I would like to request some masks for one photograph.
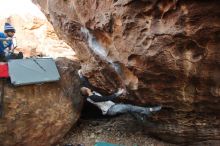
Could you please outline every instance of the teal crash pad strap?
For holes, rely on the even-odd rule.
[[[122,146],[124,145],[113,144],[105,142],[98,142],[93,146]]]

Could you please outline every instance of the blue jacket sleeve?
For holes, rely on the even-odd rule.
[[[6,38],[4,34],[5,33],[0,32],[0,38]]]
[[[8,47],[12,47],[13,43],[11,40],[9,41],[8,42]]]
[[[3,45],[3,41],[3,40],[1,40],[0,41],[2,41],[1,43],[2,43],[3,46],[0,46],[5,48],[4,49],[8,47],[12,47],[13,43],[12,40],[8,40],[6,44]],[[0,38],[3,39],[6,39],[7,37],[4,33],[0,32]],[[2,49],[4,48],[2,48],[0,48]],[[5,41],[7,40],[4,40]]]

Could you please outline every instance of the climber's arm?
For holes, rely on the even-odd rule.
[[[95,102],[99,102],[110,101],[116,98],[117,96],[115,93],[109,96],[102,96],[96,95],[94,94],[88,97],[89,98],[93,101]]]
[[[78,72],[80,79],[82,83],[82,86],[85,87],[90,88],[91,86],[91,85],[86,77],[83,76],[81,70],[78,71]]]
[[[117,92],[111,95],[107,96],[101,96],[94,94],[88,97],[89,98],[95,102],[99,102],[110,101],[121,95],[124,91],[124,89],[119,89]]]

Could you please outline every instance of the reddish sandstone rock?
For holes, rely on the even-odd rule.
[[[11,86],[9,83],[5,83],[4,88],[4,114],[2,118],[0,118],[0,146],[48,146],[53,144],[62,138],[69,130],[78,119],[80,115],[82,104],[82,99],[79,93],[79,80],[77,70],[79,67],[78,63],[65,59],[59,59],[56,63],[61,76],[61,80],[59,82],[47,83],[36,85],[30,85],[15,87]]]
[[[180,143],[185,142],[193,142],[203,140],[220,140],[220,91],[220,53],[219,49],[220,45],[220,11],[219,6],[220,2],[216,0],[211,1],[205,0],[201,1],[191,0],[187,1],[181,0],[107,0],[103,1],[89,0],[70,0],[66,1],[52,0],[33,0],[39,4],[44,12],[52,23],[57,33],[69,43],[77,54],[83,66],[83,71],[89,78],[92,84],[104,92],[113,92],[117,87],[126,86],[129,93],[126,97],[126,100],[140,105],[153,104],[159,104],[163,105],[163,110],[146,121],[146,131],[160,138],[174,142]],[[105,58],[117,63],[119,76],[107,61],[98,55],[94,53],[88,43],[85,34],[82,33],[81,27],[86,27],[96,39],[103,47],[107,55]]]

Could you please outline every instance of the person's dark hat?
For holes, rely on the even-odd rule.
[[[4,30],[5,33],[10,32],[14,32],[15,34],[15,28],[9,23],[5,23]]]

